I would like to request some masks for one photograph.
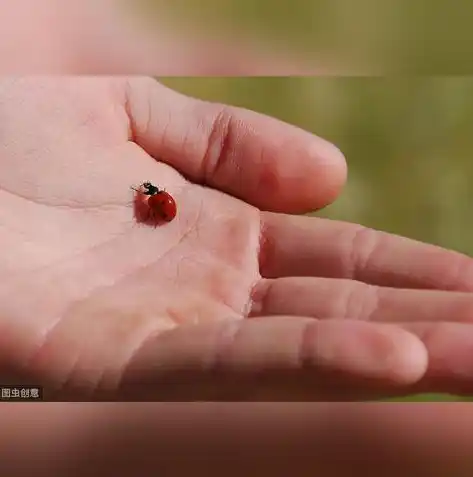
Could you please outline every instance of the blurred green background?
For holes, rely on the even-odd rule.
[[[162,0],[140,0],[149,13],[155,12],[160,18],[163,11],[169,12],[169,17],[190,29],[196,28],[207,34],[215,35],[215,42],[233,34],[245,39],[260,39],[275,52],[284,47],[303,54],[313,63],[333,67],[335,72],[347,74],[382,72],[437,74],[473,74],[473,30],[470,25],[473,14],[473,2],[462,0],[453,2],[424,0],[314,0],[310,1],[258,0],[176,0],[169,2]]]
[[[207,100],[227,103],[255,110],[299,126],[329,140],[338,146],[346,156],[349,167],[348,183],[340,198],[318,215],[357,223],[439,245],[473,255],[473,229],[470,222],[473,199],[473,160],[473,77],[433,77],[405,79],[365,78],[290,78],[158,78],[161,82],[181,92]],[[406,400],[466,400],[452,396],[426,395],[406,398]]]

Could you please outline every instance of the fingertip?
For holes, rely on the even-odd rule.
[[[331,143],[320,138],[316,138],[313,145],[309,150],[307,155],[308,159],[311,163],[311,168],[314,170],[313,179],[309,185],[311,189],[307,195],[308,203],[316,210],[324,207],[330,204],[338,197],[346,182],[347,176],[347,163],[344,155],[338,147]]]
[[[264,210],[275,212],[295,214],[309,213],[322,208],[333,202],[339,195],[345,184],[347,176],[347,164],[344,155],[339,148],[329,142],[306,131],[288,127],[285,139],[274,140],[274,144],[266,147],[267,157],[271,157],[271,161],[262,164],[255,171],[256,182],[246,182],[252,186],[246,192],[246,197],[253,196],[252,202]],[[277,123],[279,128],[284,123]]]
[[[415,335],[395,326],[385,325],[392,329],[383,331],[386,340],[392,342],[395,350],[392,356],[391,375],[392,381],[401,385],[413,384],[420,380],[426,372],[428,367],[428,353],[427,349],[421,340]]]
[[[428,355],[427,350],[421,340],[414,335],[396,326],[346,320],[331,320],[320,323],[319,338],[317,342],[317,350],[318,364],[325,368],[369,379],[380,380],[384,382],[396,385],[407,385],[415,383],[425,374],[428,364]]]

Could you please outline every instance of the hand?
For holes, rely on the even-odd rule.
[[[335,147],[309,133],[255,113],[188,98],[145,78],[34,78],[4,80],[0,85],[1,148],[0,173],[1,246],[4,252],[0,266],[0,351],[3,382],[44,384],[49,399],[243,400],[350,399],[409,392],[413,389],[460,391],[471,381],[473,370],[468,358],[473,342],[469,317],[473,302],[471,291],[471,258],[351,224],[291,215],[323,207],[337,196],[347,174],[344,158]],[[135,222],[133,192],[130,188],[148,180],[172,193],[179,211],[175,220],[158,228]]]

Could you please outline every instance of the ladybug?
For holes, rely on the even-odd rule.
[[[154,217],[158,216],[158,217],[167,222],[171,221],[175,218],[177,211],[176,203],[173,197],[167,192],[158,188],[150,182],[144,182],[141,186],[141,190],[137,190],[132,187],[133,190],[140,192],[148,196],[147,204]]]

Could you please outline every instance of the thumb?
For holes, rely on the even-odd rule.
[[[290,213],[309,212],[327,205],[337,197],[346,179],[346,165],[344,157],[338,149],[327,141],[296,127],[258,113],[239,108],[205,102],[185,96],[165,87],[152,79],[135,78],[128,80],[126,103],[134,141],[153,157],[170,165],[194,182],[207,185],[242,199],[262,209]]]
[[[349,400],[379,396],[381,388],[387,393],[391,390],[417,382],[425,373],[427,366],[427,352],[423,344],[416,336],[396,326],[347,320],[315,320],[311,318],[285,317],[268,317],[222,323],[182,326],[151,339],[135,355],[125,372],[115,399],[128,400],[188,401],[193,400]]]

